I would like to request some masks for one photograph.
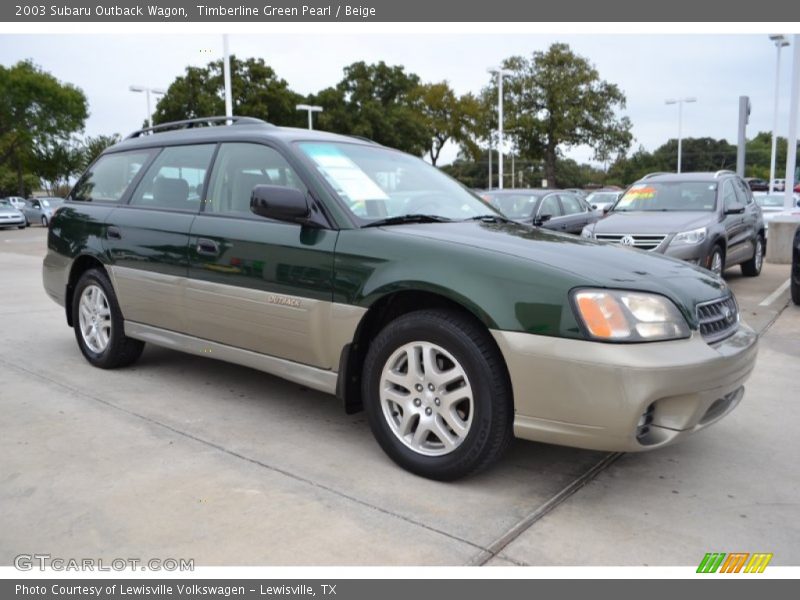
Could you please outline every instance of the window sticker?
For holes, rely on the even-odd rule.
[[[655,198],[657,193],[656,189],[645,184],[639,184],[631,187],[619,201],[618,208],[624,208],[629,206],[635,202],[642,200],[649,200]]]
[[[308,156],[314,161],[321,172],[339,193],[348,198],[351,203],[358,203],[370,200],[388,200],[386,193],[355,163],[336,147],[328,144],[304,144],[303,147]]]

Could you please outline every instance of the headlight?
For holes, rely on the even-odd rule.
[[[574,305],[579,318],[592,338],[601,341],[639,342],[677,339],[689,337],[690,331],[687,322],[673,303],[663,296],[648,293],[610,290],[581,289],[573,293]]]
[[[706,238],[707,231],[705,227],[676,234],[671,243],[674,244],[678,244],[695,245],[703,242]]]
[[[585,226],[582,230],[580,236],[581,238],[588,239],[593,239],[593,234],[589,226]]]

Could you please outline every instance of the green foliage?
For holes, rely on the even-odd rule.
[[[626,98],[618,86],[601,79],[598,72],[587,59],[576,54],[566,44],[555,43],[545,52],[537,51],[529,58],[519,56],[511,57],[503,61],[502,67],[509,72],[504,78],[504,125],[520,156],[530,159],[544,159],[546,179],[559,184],[556,167],[559,152],[580,145],[590,145],[595,149],[595,160],[604,161],[627,150],[632,140],[631,123],[627,117],[617,117],[617,111],[626,107]],[[496,77],[484,91],[483,98],[486,105],[496,104],[498,92]],[[496,116],[492,116],[491,128],[496,129]]]
[[[24,172],[22,179],[22,189],[19,188],[17,172],[0,164],[0,197],[17,196],[28,197],[39,187],[40,181],[38,177],[32,173]]]
[[[70,145],[73,134],[83,129],[88,112],[87,98],[79,88],[67,83],[62,83],[29,61],[22,61],[11,67],[0,66],[0,133],[0,162],[15,173],[17,195],[24,195],[26,188],[25,175],[32,172],[44,178],[51,178],[53,169],[48,166],[44,173],[42,159],[48,152],[59,159],[64,159],[67,153],[57,149]],[[70,169],[66,164],[55,170]]]
[[[45,189],[49,195],[56,196],[61,189],[68,187],[68,180],[74,175],[79,174],[82,170],[84,162],[84,147],[73,140],[62,141],[58,140],[45,144],[39,144],[32,150],[31,165],[33,170],[40,178]]]
[[[103,151],[119,142],[122,137],[118,134],[100,135],[92,137],[86,137],[83,142],[82,146],[82,158],[80,168],[81,171],[85,170]]]
[[[389,66],[382,61],[376,64],[368,64],[362,61],[351,64],[344,69],[344,77],[335,88],[328,88],[308,98],[308,103],[321,105],[325,111],[319,115],[318,124],[320,129],[348,135],[361,136],[382,144],[419,156],[430,148],[430,133],[419,105],[419,91],[420,81],[418,75],[406,73],[402,66]]]
[[[474,95],[468,94],[458,97],[446,81],[436,83],[418,85],[414,95],[428,131],[431,136],[428,149],[428,154],[433,165],[436,165],[443,146],[449,141],[457,142],[470,156],[477,156],[480,152],[476,139],[479,133],[480,123],[484,116],[480,102]]]
[[[274,70],[259,58],[237,59],[233,54],[230,58],[231,70],[231,90],[234,114],[260,118],[280,126],[305,126],[305,114],[296,111],[296,104],[303,101],[302,96],[291,90],[285,80],[278,77]],[[203,67],[187,67],[184,75],[177,77],[169,87],[166,94],[158,101],[153,118],[153,124],[225,114],[223,60],[216,60]]]

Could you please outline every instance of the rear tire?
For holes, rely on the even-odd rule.
[[[741,271],[744,276],[753,277],[758,276],[760,273],[763,265],[764,249],[764,238],[759,234],[756,239],[753,258],[741,264]]]
[[[140,357],[145,344],[124,335],[124,322],[114,290],[106,273],[99,269],[90,269],[80,277],[74,291],[72,306],[72,321],[78,346],[86,359],[94,366],[105,369],[111,369],[130,365]]]
[[[18,229],[25,229],[26,227],[26,225],[25,224],[17,226]]]
[[[476,473],[496,461],[512,441],[513,402],[509,379],[503,359],[487,330],[477,321],[454,311],[436,309],[408,313],[389,323],[376,337],[370,346],[363,367],[362,390],[366,412],[373,434],[387,455],[400,466],[420,476],[443,481],[456,479]]]
[[[46,216],[42,216],[41,219],[41,225],[46,228],[48,225],[48,220]]]

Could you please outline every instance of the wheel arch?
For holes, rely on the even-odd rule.
[[[96,255],[90,254],[82,254],[75,258],[72,264],[68,278],[66,288],[64,305],[66,314],[67,322],[70,327],[74,326],[72,315],[72,305],[75,287],[81,276],[87,271],[94,268],[99,268],[107,273],[106,264],[101,261]]]
[[[336,394],[338,399],[342,402],[347,414],[352,414],[363,410],[363,403],[361,395],[361,381],[362,369],[371,340],[389,323],[400,316],[419,310],[430,309],[443,309],[456,312],[478,323],[487,330],[496,326],[490,316],[475,307],[473,303],[454,298],[452,291],[448,290],[446,294],[438,290],[415,288],[409,288],[385,293],[372,302],[368,310],[362,317],[355,331],[352,342],[344,346],[341,353]],[[502,354],[493,337],[489,336],[493,345],[502,358]]]

